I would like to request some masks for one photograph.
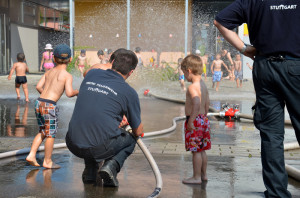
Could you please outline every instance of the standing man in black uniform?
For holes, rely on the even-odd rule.
[[[300,1],[296,0],[237,0],[219,13],[216,18],[215,24],[227,41],[229,42],[243,54],[253,59],[255,58],[253,70],[253,80],[256,92],[256,102],[254,118],[255,126],[260,130],[261,140],[261,154],[263,170],[263,178],[266,189],[265,194],[266,197],[278,197],[282,198],[291,197],[290,193],[287,189],[288,181],[287,174],[285,169],[283,144],[284,136],[284,107],[287,106],[296,135],[298,142],[300,142],[300,110],[298,109],[300,105],[300,5]],[[245,45],[235,32],[231,30],[246,22],[249,28],[250,41],[253,46]]]

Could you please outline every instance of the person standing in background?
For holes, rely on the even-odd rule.
[[[45,72],[49,70],[54,67],[53,58],[53,53],[52,51],[53,49],[51,44],[46,44],[45,50],[47,50],[43,53],[42,58],[42,59],[40,67],[40,71],[42,71],[44,66],[44,68]]]

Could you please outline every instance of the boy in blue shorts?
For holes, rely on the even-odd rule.
[[[223,73],[222,73],[221,69],[222,65],[226,68],[228,72],[230,72],[227,66],[226,65],[222,59],[221,61],[221,56],[220,54],[216,54],[216,60],[213,61],[211,66],[211,70],[213,75],[212,77],[213,83],[212,88],[214,88],[215,84],[216,83],[217,83],[216,87],[216,91],[219,91],[219,88],[220,82],[222,78]]]
[[[48,168],[60,168],[60,166],[56,164],[52,161],[52,154],[55,136],[57,132],[57,126],[58,122],[57,118],[58,110],[56,103],[60,98],[65,90],[65,92],[68,97],[72,97],[78,95],[78,90],[73,90],[72,85],[72,75],[67,72],[66,70],[68,63],[72,61],[71,54],[71,50],[68,45],[63,44],[57,46],[54,50],[54,61],[56,62],[57,66],[52,69],[47,71],[42,77],[38,83],[36,88],[41,95],[37,100],[35,104],[35,112],[39,126],[39,133],[35,137],[32,144],[31,150],[29,154],[26,158],[30,165],[35,166],[40,166],[36,159],[36,153],[40,145],[46,137],[45,146],[45,154],[43,163],[43,167]]]

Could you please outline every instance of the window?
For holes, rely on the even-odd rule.
[[[39,25],[45,27],[46,25],[45,11],[45,7],[40,6],[39,11]]]
[[[37,6],[33,4],[27,2],[23,2],[23,18],[22,22],[26,25],[31,25],[36,26],[37,24],[37,19],[36,14],[37,10]]]
[[[46,23],[45,27],[52,28],[54,28],[55,19],[54,18],[55,11],[53,9],[47,8],[46,9],[45,15],[46,19]]]
[[[8,0],[0,0],[0,7],[8,8]]]

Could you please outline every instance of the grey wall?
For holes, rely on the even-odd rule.
[[[38,72],[39,65],[38,58],[38,30],[36,29],[28,28],[19,26],[15,24],[11,24],[11,57],[12,63],[13,63],[17,62],[16,57],[18,53],[23,52],[25,55],[27,64],[30,72]]]

